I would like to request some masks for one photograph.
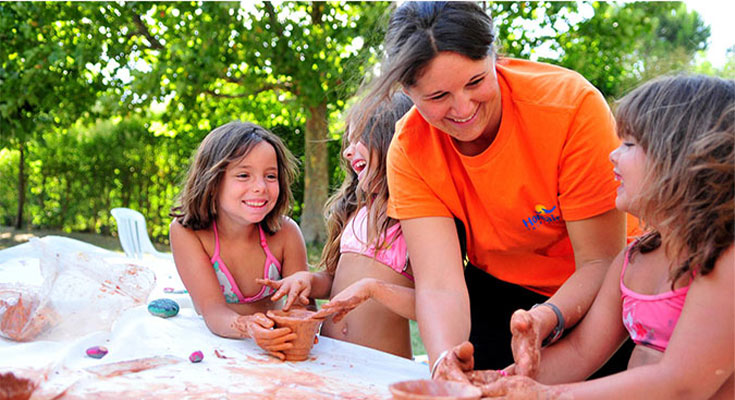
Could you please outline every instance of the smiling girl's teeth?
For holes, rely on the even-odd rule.
[[[249,206],[258,207],[265,205],[266,201],[246,201],[245,204]]]
[[[355,170],[359,170],[363,169],[366,165],[366,161],[362,160],[360,161],[359,161],[354,164],[354,168]]]

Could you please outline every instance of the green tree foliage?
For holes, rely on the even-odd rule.
[[[564,66],[580,73],[588,79],[610,100],[618,98],[641,82],[663,74],[691,70],[694,57],[699,50],[705,50],[710,31],[696,11],[688,11],[683,2],[640,2],[618,3],[605,2],[577,3],[557,2],[521,3],[495,2],[490,5],[490,12],[498,22],[498,37],[502,52],[515,57],[528,58],[536,57],[540,60]],[[547,48],[554,56],[539,56],[536,49]],[[535,26],[543,29],[527,30],[527,26]]]
[[[77,120],[95,101],[97,92],[103,88],[101,76],[90,71],[86,64],[97,62],[102,54],[102,43],[96,39],[99,31],[90,18],[93,12],[90,7],[79,4],[10,2],[0,4],[0,91],[3,95],[0,99],[0,145],[18,150],[17,208],[16,225],[19,229],[23,221],[23,205],[25,201],[26,189],[25,159],[28,145],[38,140],[40,134],[52,126],[67,125]]]
[[[340,115],[362,79],[373,71],[391,3],[258,2],[228,3],[191,2],[159,3],[0,3],[0,224],[27,221],[34,226],[106,233],[115,230],[108,210],[123,205],[143,212],[154,240],[166,241],[170,210],[193,152],[210,129],[235,119],[250,120],[275,131],[302,162],[302,174],[294,189],[296,200],[294,213],[310,242],[323,239],[321,211],[330,187],[338,185],[342,177],[338,166],[341,135]],[[547,61],[577,70],[612,100],[647,78],[670,71],[692,69],[692,57],[703,49],[710,32],[696,13],[687,11],[681,3],[482,2],[495,20],[501,54]],[[719,70],[704,64],[696,71],[728,76],[734,69],[731,61]]]
[[[127,64],[143,66],[131,71],[132,81],[122,85],[124,93],[128,91],[133,94],[126,97],[126,106],[133,108],[154,100],[168,103],[160,118],[174,135],[187,135],[197,143],[208,130],[233,119],[249,119],[271,129],[293,127],[292,131],[303,140],[303,208],[301,212],[301,226],[308,242],[323,241],[325,237],[322,209],[328,195],[330,171],[328,160],[329,122],[335,120],[344,107],[346,99],[354,93],[361,77],[375,60],[373,54],[381,38],[379,24],[389,5],[385,3],[264,2],[243,8],[240,3],[149,3],[107,4],[102,24],[127,34],[127,47],[115,59],[127,57]]]

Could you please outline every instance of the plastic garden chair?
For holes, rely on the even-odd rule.
[[[143,258],[144,253],[148,253],[158,257],[165,258],[172,260],[172,255],[168,253],[163,253],[156,250],[151,241],[147,232],[145,218],[141,213],[135,210],[127,208],[115,208],[110,211],[117,223],[120,242],[126,256],[130,258]]]

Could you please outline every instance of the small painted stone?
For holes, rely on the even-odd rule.
[[[87,349],[86,350],[86,354],[90,357],[94,358],[99,359],[103,357],[108,353],[108,349],[106,347],[102,346],[94,346]]]
[[[174,300],[163,298],[151,301],[148,306],[148,310],[152,315],[157,316],[163,318],[167,318],[172,317],[178,314],[179,310],[179,306]]]
[[[189,360],[193,363],[197,363],[202,361],[203,359],[203,355],[202,351],[196,351],[192,353],[191,353],[189,357]]]

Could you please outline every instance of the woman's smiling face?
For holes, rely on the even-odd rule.
[[[488,56],[477,61],[453,52],[441,52],[431,60],[413,86],[404,89],[416,106],[420,113],[427,122],[451,136],[462,153],[469,155],[479,154],[492,143],[500,123],[502,111],[500,90],[497,80],[494,57]]]

